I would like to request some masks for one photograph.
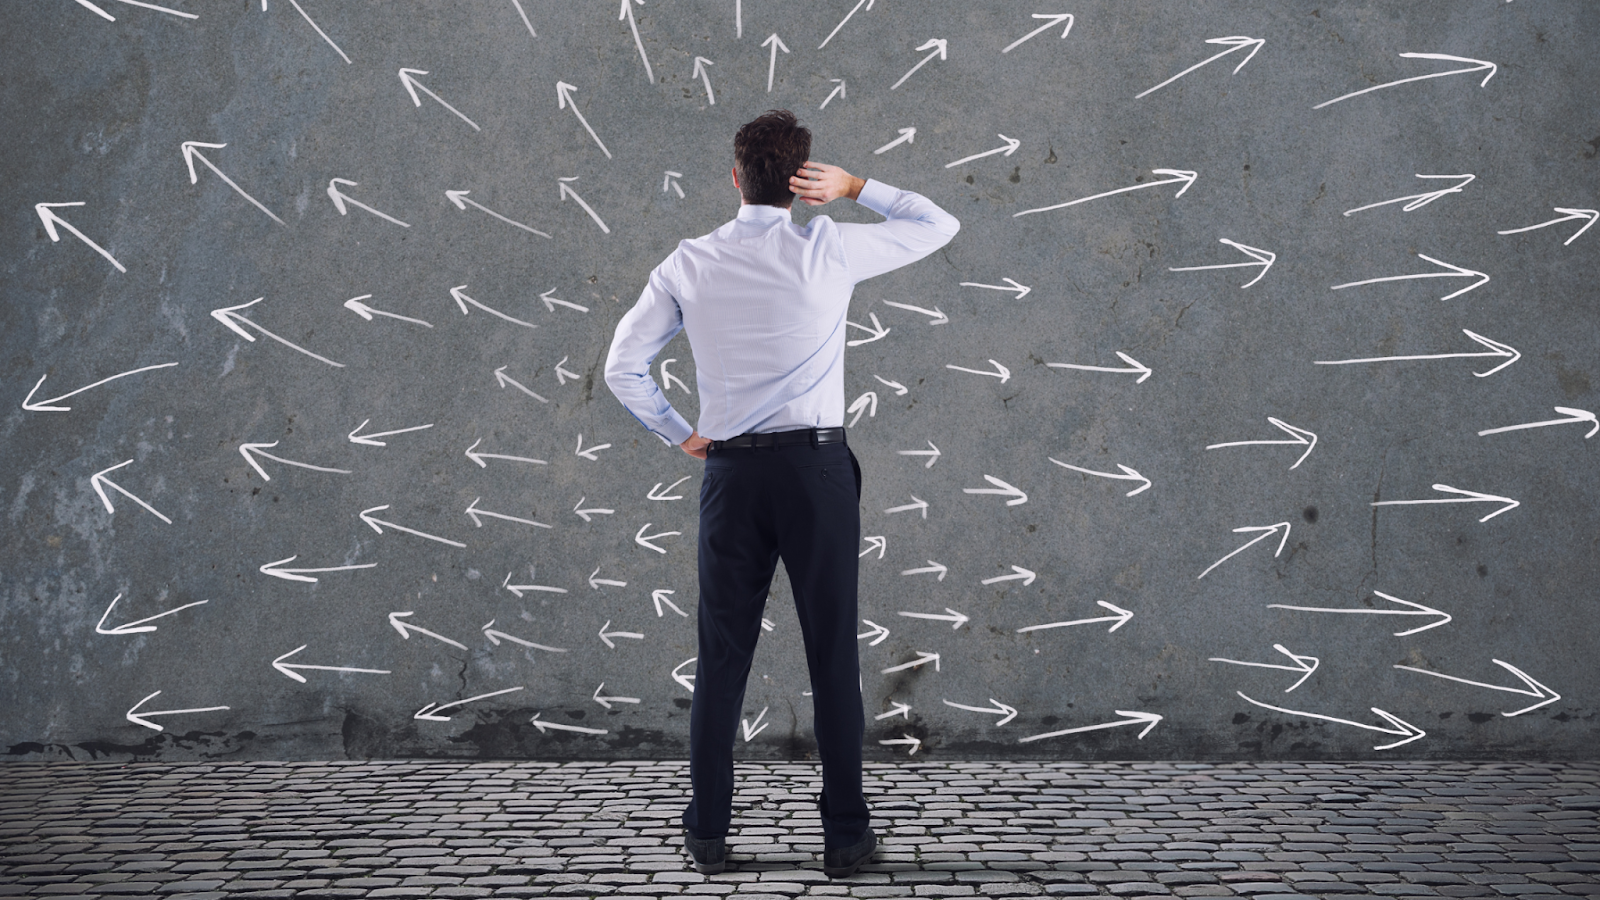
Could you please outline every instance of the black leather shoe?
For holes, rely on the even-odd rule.
[[[726,865],[725,838],[721,837],[706,839],[697,839],[684,830],[684,846],[692,860],[694,869],[702,874],[711,875],[723,872]]]
[[[850,847],[834,850],[825,850],[823,872],[830,877],[837,878],[847,877],[855,873],[859,867],[870,860],[876,848],[876,838],[874,832],[870,827],[858,842]]]

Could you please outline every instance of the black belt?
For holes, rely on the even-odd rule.
[[[713,450],[772,447],[801,444],[816,446],[823,444],[840,443],[845,442],[845,430],[842,426],[828,428],[811,428],[769,433],[749,433],[723,440],[713,441],[709,447]]]

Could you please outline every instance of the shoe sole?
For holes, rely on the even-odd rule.
[[[702,864],[695,862],[692,867],[701,874],[708,875],[718,874],[725,871],[726,863],[706,864]]]

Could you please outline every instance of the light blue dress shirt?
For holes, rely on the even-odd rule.
[[[816,216],[803,228],[792,223],[789,209],[746,203],[734,219],[706,236],[683,241],[652,273],[637,303],[619,322],[608,356],[604,378],[615,395],[645,427],[673,444],[680,444],[696,430],[673,408],[649,372],[655,356],[681,329],[687,332],[695,360],[700,407],[698,432],[715,441],[746,433],[844,425],[843,359],[849,301],[855,284],[923,258],[949,242],[961,227],[956,219],[923,196],[868,179],[856,202],[887,217],[877,224],[836,223],[826,215]]]

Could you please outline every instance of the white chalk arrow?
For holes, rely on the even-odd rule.
[[[930,450],[897,451],[897,455],[920,456],[927,456],[928,458],[924,468],[931,468],[941,455],[939,449],[930,440],[928,443]]]
[[[358,516],[375,531],[382,535],[383,531],[382,525],[398,531],[442,543],[459,548],[465,548],[465,544],[434,535],[411,529],[374,517],[371,513],[388,509],[388,504],[364,510]]]
[[[350,442],[364,445],[382,447],[387,446],[386,442],[377,439],[388,437],[399,434],[423,430],[433,427],[432,423],[420,426],[415,426],[383,432],[362,435],[358,435],[362,428],[366,427],[370,420],[364,420],[361,424],[348,435]]]
[[[747,719],[741,719],[741,727],[745,742],[749,742],[758,734],[767,728],[770,724],[762,721],[768,710],[768,707],[764,707],[753,722]]]
[[[1008,291],[1017,293],[1015,299],[1023,299],[1031,290],[1030,286],[1025,286],[1008,277],[1004,277],[1003,281],[1008,282],[1004,285],[995,285],[980,283],[964,282],[960,285],[1000,291]]]
[[[1413,355],[1328,361],[1314,361],[1318,365],[1341,365],[1396,361],[1467,358],[1501,358],[1505,361],[1486,371],[1473,373],[1477,377],[1485,377],[1499,371],[1520,359],[1520,352],[1509,346],[1463,329],[1463,333],[1476,342],[1488,348],[1488,352]]]
[[[1444,60],[1474,64],[1469,67],[1407,78],[1374,86],[1343,95],[1316,105],[1312,109],[1319,109],[1347,99],[1375,91],[1407,83],[1457,74],[1474,73],[1487,70],[1487,74],[1480,83],[1480,87],[1486,86],[1487,82],[1497,73],[1497,65],[1491,62],[1443,54],[1427,53],[1400,53],[1400,58]]]
[[[558,80],[557,86],[558,100],[558,109],[565,109],[570,105],[574,114],[609,160],[613,157],[578,109],[575,102],[570,96],[571,92],[577,90],[575,86]]]
[[[596,577],[601,569],[598,567],[591,575],[588,581],[591,588],[598,590],[601,585],[620,587],[626,587],[627,582],[607,579],[600,579]]]
[[[878,741],[879,745],[894,746],[909,746],[908,756],[915,754],[920,747],[921,740],[903,732],[901,738],[893,739],[883,739]]]
[[[652,598],[658,618],[663,617],[664,613],[662,606],[664,604],[681,617],[687,618],[688,614],[671,601],[670,596],[676,592],[670,589],[657,589],[652,592]]]
[[[908,511],[920,511],[923,519],[927,518],[927,510],[928,506],[927,502],[922,500],[914,495],[910,495],[914,503],[890,508],[884,510],[884,514],[891,514]]]
[[[567,589],[557,587],[534,584],[512,585],[510,581],[514,573],[509,572],[502,585],[503,588],[513,593],[520,598],[526,592],[546,592],[564,594],[568,593]],[[530,577],[534,577],[534,568],[530,566]]]
[[[143,367],[117,374],[59,396],[47,400],[33,401],[33,397],[48,376],[43,374],[22,403],[22,408],[29,411],[70,411],[71,407],[53,405],[78,394],[123,377],[157,369],[178,366],[177,361]]]
[[[824,109],[829,102],[836,96],[846,98],[846,83],[843,78],[829,80],[837,83],[837,87],[828,95],[819,107],[819,110]]]
[[[212,171],[227,184],[253,205],[281,225],[286,225],[284,221],[247,193],[195,148],[220,149],[225,148],[228,144],[217,144],[189,141],[181,143],[181,148],[191,179],[191,184],[197,184],[198,176],[194,163],[197,159]]]
[[[1070,14],[1032,14],[1033,19],[1047,20],[1044,24],[1003,48],[1002,53],[1006,53],[1032,38],[1066,21],[1066,26],[1061,36],[1062,40],[1068,36],[1075,21],[1074,16]]]
[[[610,230],[605,223],[574,189],[569,187],[566,182],[576,180],[577,176],[559,179],[560,196],[563,202],[569,196],[579,204],[604,233],[609,234]]]
[[[548,400],[505,374],[505,370],[509,366],[502,366],[494,371],[497,383],[502,388],[511,386],[542,403],[547,403]]]
[[[1297,687],[1316,670],[1320,663],[1317,657],[1296,654],[1290,651],[1281,644],[1273,644],[1274,649],[1290,658],[1294,664],[1290,665],[1241,661],[1223,658],[1209,658],[1209,661],[1219,662],[1227,664],[1283,670],[1303,673],[1290,687],[1285,689],[1285,693],[1293,691]]]
[[[1564,414],[1563,418],[1488,429],[1477,432],[1479,436],[1564,424],[1588,424],[1592,427],[1584,434],[1585,439],[1592,438],[1600,429],[1600,420],[1594,412],[1573,408],[1556,406],[1554,411]]]
[[[893,148],[903,143],[914,143],[914,139],[916,132],[916,127],[907,127],[898,129],[899,137],[892,141],[874,150],[874,155],[880,155]]]
[[[931,310],[907,304],[883,300],[886,305],[919,313],[927,316],[932,320],[927,324],[934,325],[946,324],[951,320],[936,306]]]
[[[1333,290],[1385,282],[1433,278],[1450,278],[1463,277],[1480,279],[1473,284],[1440,298],[1442,300],[1448,300],[1475,289],[1491,280],[1485,273],[1459,267],[1419,253],[1420,258],[1450,270],[1449,272],[1435,272],[1377,278],[1332,286]]]
[[[414,616],[414,611],[408,611],[404,612],[392,611],[387,618],[389,622],[403,639],[409,640],[410,633],[413,632],[430,637],[463,650],[468,649],[465,645],[434,632],[415,625],[407,621],[403,621],[404,617]]]
[[[1253,545],[1275,534],[1280,527],[1283,529],[1278,547],[1274,554],[1275,559],[1280,553],[1285,545],[1291,529],[1290,522],[1281,522],[1271,526],[1245,526],[1233,529],[1233,533],[1261,532],[1257,536],[1211,565],[1197,577],[1197,581],[1224,562]]]
[[[464,512],[473,520],[476,527],[482,528],[482,518],[486,517],[549,529],[553,526],[547,524],[528,519],[477,509],[476,505],[482,497],[475,499]]]
[[[327,44],[335,50],[347,64],[352,64],[351,60],[344,52],[303,9],[297,0],[289,0],[290,3]],[[262,0],[262,10],[266,11],[268,7],[268,0]]]
[[[594,735],[603,735],[609,733],[604,729],[600,729],[561,724],[545,721],[539,718],[540,714],[536,714],[530,721],[542,734],[548,729]]]
[[[1005,725],[1015,718],[1018,712],[1016,709],[991,698],[990,702],[994,707],[977,707],[954,703],[946,699],[941,700],[944,704],[951,707],[968,711],[991,714],[1003,716],[994,723],[997,727]]]
[[[823,49],[827,44],[844,26],[856,12],[864,6],[869,12],[876,0],[859,0],[852,9],[840,22],[818,47],[819,50]]]
[[[377,563],[311,568],[283,568],[285,564],[298,558],[294,556],[266,564],[258,568],[261,573],[286,580],[310,583],[315,583],[319,580],[313,574],[363,569],[376,567]]]
[[[1489,684],[1443,674],[1419,668],[1396,664],[1394,668],[1414,672],[1478,687],[1532,697],[1540,701],[1536,704],[1511,712],[1501,712],[1504,717],[1517,716],[1557,701],[1562,697],[1546,686],[1538,682],[1519,669],[1501,660],[1495,659],[1491,661],[1517,676],[1525,685],[1527,689]]]
[[[305,683],[307,679],[294,670],[313,670],[378,674],[391,674],[388,670],[305,664],[291,664],[283,661],[304,649],[309,645],[302,645],[280,656],[272,662],[272,666],[283,674],[301,683]]]
[[[120,272],[127,272],[126,268],[107,251],[91,240],[80,231],[53,212],[52,208],[62,207],[85,206],[84,202],[37,203],[35,209],[43,223],[51,242],[60,242],[57,224],[66,229],[104,257]]]
[[[482,468],[487,468],[487,464],[484,460],[495,459],[532,464],[547,465],[546,461],[537,459],[507,455],[475,452],[475,448],[481,443],[482,439],[480,438],[466,450],[465,455]]]
[[[715,65],[713,61],[696,55],[694,62],[694,69],[691,75],[691,79],[696,78],[702,79],[708,96],[708,105],[715,105],[715,97],[709,79],[709,73],[703,66]],[[678,194],[682,196],[681,187]]]
[[[537,37],[535,30],[520,1],[521,0],[512,0],[513,4],[532,37]]]
[[[253,342],[257,339],[242,327],[247,324],[258,330],[261,334],[297,351],[333,367],[344,367],[344,364],[333,361],[292,343],[266,329],[260,325],[238,314],[237,310],[245,309],[262,301],[265,297],[259,297],[254,300],[234,307],[212,310],[210,314],[213,318],[248,341]]]
[[[599,631],[598,636],[609,648],[614,649],[615,645],[611,638],[621,638],[643,640],[645,636],[641,633],[623,632],[614,632],[608,631],[611,622],[609,618]]]
[[[936,574],[936,580],[943,581],[948,571],[947,566],[932,560],[927,560],[929,566],[902,570],[900,575]]]
[[[1501,235],[1514,234],[1542,228],[1568,221],[1581,220],[1587,220],[1584,225],[1576,230],[1562,245],[1569,245],[1592,226],[1600,216],[1600,211],[1592,209],[1564,208],[1556,207],[1553,211],[1564,214],[1561,218],[1551,220],[1531,226],[1496,232]]]
[[[886,537],[882,536],[869,536],[865,538],[867,544],[867,548],[858,554],[858,558],[864,557],[876,551],[879,556],[879,560],[883,559],[886,548]]]
[[[353,199],[342,193],[339,189],[339,184],[352,187],[357,186],[357,182],[340,178],[334,178],[329,183],[327,194],[332,200],[341,216],[348,215],[347,205],[362,209],[380,218],[402,227],[410,228],[409,224]]]
[[[636,21],[633,15],[632,6],[636,2],[643,6],[643,0],[622,0],[619,12],[618,21],[625,20],[629,23],[635,43],[646,71],[648,83],[654,84],[653,71],[645,52]]]
[[[229,706],[218,706],[199,708],[164,710],[153,710],[138,712],[139,708],[145,703],[159,695],[159,690],[150,694],[137,703],[125,713],[125,718],[131,722],[160,732],[164,730],[162,726],[148,720],[147,717],[223,710],[229,710]]]
[[[91,476],[91,486],[100,498],[108,513],[115,513],[114,507],[105,491],[105,487],[109,487],[132,500],[140,506],[166,523],[170,525],[172,520],[139,498],[105,477],[106,473],[114,471],[132,463],[134,459],[130,459],[124,462],[100,471]]]
[[[923,665],[929,662],[934,662],[936,671],[939,669],[940,654],[936,653],[929,653],[925,651],[915,651],[919,654],[917,658],[907,662],[881,670],[883,674],[888,674],[909,669]]]
[[[996,154],[1001,154],[1010,157],[1020,145],[1020,140],[1010,138],[1000,133],[997,137],[1006,142],[1003,146],[981,153],[959,159],[953,162],[946,164],[945,168],[951,168],[979,159]]]
[[[549,296],[557,289],[552,289],[541,294],[539,298],[545,302],[548,311],[554,311],[555,305],[559,305],[580,311],[585,313],[589,311],[587,307],[574,303]]]
[[[790,53],[789,49],[776,34],[772,33],[767,39],[762,42],[761,47],[771,47],[767,85],[767,92],[771,92],[773,87],[777,54],[780,50],[785,53]]]
[[[976,489],[963,489],[963,493],[974,494],[991,494],[1012,497],[1006,501],[1006,506],[1014,506],[1024,504],[1028,501],[1028,495],[1019,489],[993,476],[985,474],[984,479],[996,487],[992,488]]]
[[[1395,203],[1405,203],[1401,211],[1410,212],[1449,194],[1459,192],[1468,184],[1475,180],[1474,174],[1447,175],[1430,175],[1416,174],[1415,177],[1423,179],[1461,179],[1458,183],[1439,190],[1404,196],[1359,207],[1346,211],[1342,214],[1347,217],[1355,213]]]
[[[1122,720],[1061,730],[1020,738],[1019,743],[1024,743],[1068,735],[1131,725],[1145,725],[1137,737],[1141,739],[1164,718],[1160,715],[1135,711],[1115,710],[1117,715],[1129,717]]]
[[[1010,370],[1001,364],[991,358],[989,362],[996,367],[996,371],[989,371],[973,369],[947,364],[945,368],[949,369],[998,378],[1001,384],[1008,382],[1010,375]]]
[[[1402,740],[1372,747],[1376,750],[1386,750],[1406,744],[1425,736],[1426,732],[1395,716],[1376,707],[1372,707],[1371,711],[1389,723],[1392,727],[1377,726],[1309,712],[1292,710],[1267,704],[1254,700],[1241,692],[1237,692],[1240,697],[1255,705],[1289,715],[1302,716],[1341,724],[1401,737]]]
[[[194,606],[203,605],[210,601],[204,600],[188,603],[142,619],[109,628],[105,628],[105,622],[114,607],[123,596],[120,592],[108,606],[96,626],[96,633],[110,635],[124,635],[151,632],[158,630],[158,626],[143,624]]]
[[[892,86],[891,91],[897,88],[913,74],[936,56],[942,61],[947,59],[947,39],[931,39],[916,48],[917,51],[930,50],[932,51],[909,70]]]
[[[615,509],[600,508],[583,508],[583,504],[587,498],[582,496],[572,511],[586,522],[591,522],[594,515],[607,515],[616,513]]]
[[[508,322],[532,329],[538,327],[533,324],[504,314],[485,305],[465,294],[464,289],[468,286],[464,284],[450,288],[451,296],[455,299],[462,314],[469,315],[468,304],[474,306]]]
[[[663,360],[660,365],[664,392],[671,389],[674,383],[687,393],[692,393],[686,383],[676,376],[670,373],[667,367],[672,363],[677,362],[677,359],[671,359]]]
[[[1169,271],[1195,271],[1260,266],[1261,270],[1255,277],[1240,287],[1247,288],[1261,279],[1273,265],[1276,257],[1274,253],[1245,245],[1222,237],[1220,242],[1233,247],[1251,257],[1255,261],[1251,262],[1184,267],[1169,267]]]
[[[498,646],[503,639],[528,648],[558,653],[566,653],[567,649],[548,646],[528,641],[492,628],[494,619],[481,628],[483,634],[493,645]]]
[[[1154,175],[1170,177],[1117,189],[1063,203],[1045,207],[1025,210],[1014,214],[1014,217],[1059,209],[1117,194],[1181,182],[1183,186],[1174,194],[1174,199],[1183,195],[1198,177],[1195,171],[1168,169],[1152,169]]]
[[[342,305],[368,321],[372,321],[375,315],[414,323],[431,329],[433,326],[427,321],[379,310],[360,301],[368,299],[373,295],[368,294],[349,299]]]
[[[863,624],[870,626],[872,630],[857,635],[857,639],[870,638],[869,646],[876,646],[889,636],[890,632],[887,628],[870,620],[862,619]]]
[[[1112,611],[1114,615],[1043,624],[1023,627],[1017,629],[1017,633],[1026,633],[1043,630],[1104,622],[1114,623],[1108,628],[1108,633],[1113,632],[1123,625],[1133,617],[1133,613],[1102,600],[1097,602],[1098,605]]]
[[[1307,430],[1295,427],[1273,417],[1268,417],[1269,423],[1291,436],[1290,440],[1263,440],[1230,442],[1208,445],[1206,450],[1240,446],[1273,445],[1293,445],[1307,447],[1290,469],[1294,470],[1314,450],[1317,440],[1317,435]]]
[[[640,546],[653,550],[664,555],[666,550],[649,542],[660,538],[681,535],[679,531],[669,531],[648,535],[644,534],[645,530],[651,527],[652,523],[646,523],[635,535],[634,542]]]
[[[402,68],[398,70],[399,78],[416,107],[420,108],[421,102],[417,92],[419,90],[431,97],[441,105],[471,126],[476,131],[481,131],[480,127],[464,114],[446,102],[437,94],[416,80],[415,76],[430,74],[425,70]]]
[[[1343,614],[1374,615],[1424,616],[1437,616],[1437,620],[1412,629],[1393,633],[1397,637],[1406,636],[1446,624],[1452,620],[1452,616],[1436,609],[1414,602],[1401,599],[1374,590],[1375,595],[1391,602],[1403,605],[1411,609],[1365,609],[1309,607],[1278,604],[1270,604],[1267,608],[1301,611]]]
[[[875,418],[878,397],[875,392],[869,391],[864,393],[849,405],[846,413],[854,413],[853,417],[848,424],[850,428],[854,427],[864,413]]]
[[[663,483],[658,483],[647,493],[647,500],[658,500],[671,501],[683,499],[683,495],[670,494],[671,491],[693,476],[684,476],[663,489]]]
[[[511,219],[467,197],[470,191],[456,190],[447,190],[445,193],[448,200],[464,212],[469,205],[498,220],[523,230],[549,239],[552,235]]]
[[[1137,100],[1169,84],[1202,67],[1244,47],[1251,47],[1250,51],[1231,73],[1236,74],[1248,63],[1264,44],[1264,39],[1258,39],[1245,36],[1229,36],[1205,40],[1208,44],[1228,46],[1228,49],[1212,56],[1182,71],[1168,79],[1136,95]]]
[[[1500,496],[1484,494],[1468,490],[1458,489],[1442,484],[1435,484],[1431,487],[1437,491],[1458,495],[1452,498],[1421,500],[1383,501],[1373,502],[1371,506],[1438,504],[1486,502],[1505,503],[1506,505],[1480,518],[1479,523],[1484,522],[1520,505],[1519,501]]]
[[[1036,573],[1018,566],[1012,565],[1013,574],[998,576],[982,580],[981,584],[986,585],[1013,580],[1021,580],[1024,587],[1030,584],[1036,579]]]
[[[597,453],[602,450],[610,448],[612,445],[609,443],[594,445],[586,449],[583,446],[583,435],[579,433],[575,454],[576,455],[592,461],[598,461]]]
[[[414,720],[442,721],[450,721],[450,716],[438,714],[444,710],[491,697],[507,693],[523,690],[523,686],[517,686],[474,696],[461,700],[440,704],[430,702],[414,714]]]
[[[888,334],[890,329],[883,326],[874,313],[869,313],[873,326],[871,328],[846,320],[847,326],[852,327],[868,332],[870,337],[847,341],[847,346],[853,347],[879,340]]]
[[[909,392],[908,388],[897,382],[885,379],[880,376],[874,375],[875,379],[894,390],[896,396],[903,396]]]
[[[952,622],[952,630],[957,630],[969,621],[969,617],[946,606],[944,614],[917,613],[901,611],[896,614],[905,617],[936,621]]]
[[[1121,464],[1116,464],[1123,474],[1096,471],[1071,465],[1049,456],[1049,460],[1057,465],[1083,474],[1100,477],[1122,480],[1142,481],[1143,484],[1129,491],[1124,495],[1130,497],[1138,494],[1148,489],[1151,485],[1150,480],[1142,475],[1136,470]]]
[[[255,469],[264,481],[270,481],[270,477],[254,456],[258,456],[291,466],[323,472],[343,474],[351,474],[350,470],[322,467],[283,458],[265,452],[265,449],[275,447],[279,442],[275,441],[270,443],[244,443],[240,445],[239,452],[250,466]]]
[[[640,698],[617,696],[606,696],[602,697],[600,693],[604,686],[603,681],[597,688],[592,697],[592,699],[607,709],[612,709],[611,703],[621,703],[638,704],[642,702]]]
[[[1140,376],[1136,380],[1136,384],[1141,383],[1152,374],[1152,370],[1121,351],[1116,351],[1116,355],[1131,367],[1129,368],[1090,366],[1087,365],[1062,363],[1047,363],[1047,367],[1099,372],[1124,373],[1136,373]]]
[[[188,19],[198,19],[197,15],[155,5],[137,0],[115,0],[122,3],[152,10]],[[96,13],[109,21],[115,21],[114,17],[89,0],[76,0],[80,5]]]
[[[682,669],[687,666],[696,662],[699,657],[692,657],[679,664],[672,670],[671,675],[673,679],[693,694],[694,688],[694,683],[696,676],[693,672],[687,675],[682,673]]]
[[[892,701],[889,710],[874,716],[874,721],[879,721],[899,715],[909,720],[909,713],[912,708],[911,705],[897,701]]]

